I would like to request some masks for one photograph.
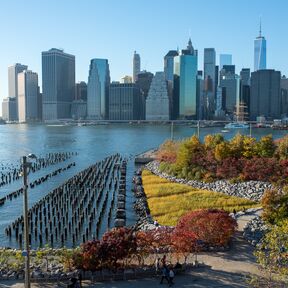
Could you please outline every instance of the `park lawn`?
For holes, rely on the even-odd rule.
[[[179,218],[183,215],[190,211],[201,209],[223,209],[226,211],[231,212],[235,209],[237,211],[254,207],[260,207],[259,203],[246,199],[227,195],[222,193],[205,190],[197,189],[187,185],[183,184],[174,183],[153,174],[149,170],[144,170],[142,174],[143,187],[146,195],[151,214],[155,220],[159,221],[159,224],[172,226],[176,225]]]

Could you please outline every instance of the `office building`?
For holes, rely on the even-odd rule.
[[[48,51],[42,52],[42,89],[43,111],[43,121],[60,119],[71,118],[71,104],[73,99],[75,99],[75,56],[66,53],[62,50],[53,48]]]
[[[167,84],[165,78],[165,73],[163,72],[156,72],[151,84],[146,102],[146,120],[158,120],[160,121],[169,120],[169,100],[167,88]]]
[[[204,51],[204,88],[207,100],[207,114],[208,118],[206,119],[213,119],[213,118],[215,111],[216,105],[215,101],[216,95],[215,91],[216,85],[215,87],[216,77],[215,73],[216,71],[216,52],[214,48],[205,48]]]
[[[38,107],[39,96],[38,95],[39,91],[38,84],[38,74],[29,70],[26,70],[18,74],[18,119],[20,123],[29,122],[34,122],[39,120],[38,117],[39,116]]]
[[[284,75],[281,79],[281,103],[280,108],[281,106],[281,117],[283,117],[287,118],[288,116],[288,77],[287,79]]]
[[[230,54],[220,54],[219,59],[219,71],[221,71],[222,70],[224,65],[232,65],[232,55]]]
[[[8,67],[8,97],[17,99],[16,100],[15,102],[16,106],[16,120],[18,120],[18,93],[18,73],[28,69],[28,67],[27,65],[23,65],[19,63],[17,63],[13,65]]]
[[[165,55],[164,60],[164,68],[165,78],[168,82],[169,81],[173,82],[174,76],[174,58],[179,55],[178,51],[176,50],[171,50]]]
[[[137,80],[137,76],[140,72],[141,70],[141,64],[140,55],[134,51],[133,60],[133,82],[135,83]]]
[[[256,71],[266,69],[266,40],[264,36],[262,36],[261,22],[260,21],[260,26],[259,35],[254,41],[254,71]]]
[[[73,119],[78,120],[85,119],[87,115],[87,102],[81,99],[77,100],[75,100],[72,102],[71,109],[71,115]]]
[[[174,70],[174,74],[179,77],[179,119],[197,119],[197,102],[196,104],[197,92],[197,50],[194,50],[192,43],[190,38],[189,40],[187,49],[183,49],[180,56],[175,56]],[[174,85],[174,89],[177,89],[178,81],[176,76]],[[177,96],[178,92],[175,92]]]
[[[109,89],[109,120],[142,120],[141,117],[141,95],[139,87],[134,83],[129,83],[125,84],[121,83],[111,83]]]
[[[259,70],[251,73],[251,81],[250,104],[250,120],[255,121],[258,116],[263,116],[268,120],[279,119],[281,115],[281,90],[280,92],[281,75],[280,71],[270,70]]]
[[[240,101],[246,108],[247,113],[249,114],[250,95],[250,69],[248,68],[243,68],[240,72]]]
[[[108,119],[109,113],[108,114],[109,102],[109,94],[110,74],[109,65],[107,59],[96,59],[91,59],[90,65],[88,81],[87,90],[87,117],[90,119],[94,119],[99,120],[104,119]]]
[[[87,101],[87,85],[85,81],[81,81],[81,82],[76,83],[75,100],[80,100]]]
[[[6,121],[11,122],[18,121],[18,116],[16,102],[16,97],[9,97],[2,100],[2,119]]]

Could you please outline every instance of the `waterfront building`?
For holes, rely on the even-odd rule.
[[[250,95],[250,69],[248,68],[243,68],[240,72],[240,102],[244,104],[245,105],[247,109],[247,113],[249,114]]]
[[[140,89],[138,85],[134,83],[112,83],[109,87],[109,120],[142,120],[141,117],[141,96]]]
[[[288,116],[288,77],[287,79],[284,75],[281,79],[281,106],[281,116],[287,118]]]
[[[131,76],[127,75],[125,75],[125,76],[121,78],[120,83],[126,84],[131,83],[133,83],[133,80]]]
[[[216,52],[214,48],[205,48],[204,51],[204,88],[207,100],[207,114],[208,118],[206,119],[213,119],[213,118],[215,111],[215,100],[216,96],[215,91],[216,73],[215,75],[216,69]]]
[[[16,100],[15,102],[16,106],[16,120],[18,120],[18,73],[28,69],[28,67],[27,65],[23,65],[19,63],[17,63],[13,65],[8,67],[8,97],[17,99]]]
[[[166,80],[165,79],[165,73],[163,72],[156,72],[154,77],[153,78],[146,101],[146,120],[169,120],[169,100]]]
[[[224,96],[223,89],[226,89],[222,87],[217,87],[216,98],[216,106],[215,115],[216,119],[226,120],[225,119],[225,107],[226,105]]]
[[[198,118],[199,120],[203,120],[206,119],[207,115],[207,100],[204,87],[203,71],[198,71],[197,76],[197,91],[196,93],[197,105],[196,105],[198,110],[197,112]]]
[[[264,116],[268,120],[279,119],[281,115],[281,93],[280,89],[281,77],[281,73],[282,72],[268,69],[266,70],[259,70],[251,73],[251,83],[250,106],[250,120],[255,121],[258,116]]]
[[[81,81],[81,82],[76,83],[75,89],[76,87],[75,96],[75,100],[80,100],[87,101],[87,83],[85,81]]]
[[[135,83],[137,80],[137,76],[140,72],[141,70],[141,62],[140,55],[134,51],[133,60],[133,82]]]
[[[71,115],[73,119],[77,120],[81,119],[85,119],[87,115],[87,102],[81,99],[77,100],[75,100],[72,102],[71,111]]]
[[[154,74],[150,72],[143,70],[137,75],[137,79],[136,83],[140,89],[141,98],[140,101],[140,109],[141,107],[140,116],[139,114],[140,119],[145,119],[146,113],[146,101],[152,80],[154,76]]]
[[[17,109],[16,102],[16,97],[8,97],[2,100],[2,119],[9,122],[17,121],[18,119]]]
[[[222,70],[224,65],[232,65],[232,55],[230,54],[220,54],[219,57],[219,71],[221,71]]]
[[[71,118],[71,104],[73,99],[75,99],[75,56],[66,53],[62,50],[53,48],[49,50],[42,52],[42,79],[43,121],[70,118]]]
[[[18,74],[18,119],[20,123],[29,122],[34,122],[39,120],[38,117],[39,116],[38,107],[39,96],[38,95],[39,91],[38,80],[38,74],[29,70],[26,70]]]
[[[235,66],[233,65],[224,65],[220,73],[220,85],[219,85],[222,89],[222,96],[225,100],[225,109],[226,113],[232,116],[234,114],[236,106],[240,103],[240,77],[236,74],[235,73]]]
[[[254,71],[256,71],[266,69],[266,40],[264,36],[262,36],[261,21],[260,23],[259,35],[254,41]]]
[[[174,70],[174,74],[179,77],[179,119],[197,119],[197,94],[197,58],[197,50],[194,50],[192,43],[190,38],[186,49],[181,50],[181,55],[175,57]],[[178,81],[177,77],[173,79],[175,79],[174,88],[177,89]],[[177,91],[175,95],[177,95]]]
[[[164,68],[165,78],[168,82],[169,81],[173,82],[174,76],[174,58],[179,55],[178,51],[176,50],[171,50],[165,55],[164,60]]]
[[[91,60],[90,65],[88,81],[87,90],[87,117],[90,119],[94,119],[98,120],[103,119],[108,119],[109,115],[108,111],[109,105],[109,93],[110,75],[109,64],[107,59],[101,59],[97,58]]]

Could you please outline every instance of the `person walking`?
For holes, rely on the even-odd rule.
[[[174,283],[173,281],[175,276],[175,273],[174,273],[172,265],[169,267],[169,287],[170,287],[175,284]]]
[[[169,270],[167,266],[165,264],[162,268],[162,275],[161,279],[160,284],[163,284],[164,279],[166,280],[170,287],[169,272]]]

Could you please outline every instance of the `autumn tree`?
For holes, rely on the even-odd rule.
[[[167,140],[161,145],[157,153],[157,160],[161,162],[173,163],[176,161],[177,155],[178,146],[178,142],[170,141],[172,140]]]
[[[283,190],[273,189],[267,190],[262,198],[261,202],[263,209],[263,216],[262,214],[263,219],[267,221],[272,224],[275,224],[280,223],[286,219],[288,219],[288,188],[287,186],[282,189]]]
[[[273,140],[272,135],[268,135],[263,137],[257,142],[257,143],[255,147],[255,152],[258,156],[263,157],[273,157],[274,153],[276,149],[276,146]]]

